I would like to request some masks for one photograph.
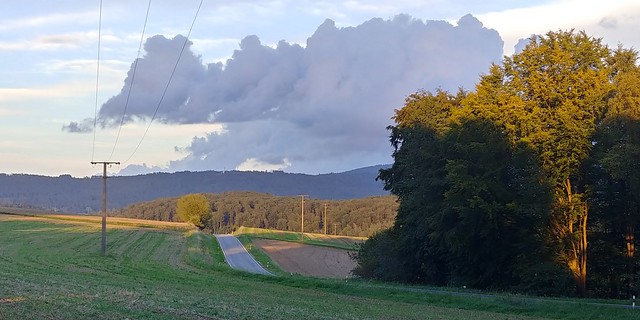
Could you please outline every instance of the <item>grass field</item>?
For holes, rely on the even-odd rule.
[[[367,238],[359,237],[338,236],[310,233],[304,233],[304,243],[307,244],[330,247],[348,250],[352,250],[356,248],[357,243],[364,241]],[[276,230],[255,228],[241,227],[234,232],[234,235],[247,235],[255,238],[259,238],[284,241],[301,242],[301,237],[299,232],[295,232]]]
[[[224,264],[222,255],[213,237],[196,231],[150,226],[147,222],[123,221],[108,228],[108,256],[100,256],[100,222],[21,216],[0,214],[0,319],[293,319],[475,319],[640,319],[640,311],[602,305],[585,304],[578,301],[548,301],[524,300],[510,296],[480,297],[426,292],[419,287],[389,286],[362,281],[326,280],[293,277],[251,275],[231,270]]]

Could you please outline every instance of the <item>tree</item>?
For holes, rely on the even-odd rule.
[[[501,130],[489,121],[479,119],[448,125],[449,129],[441,135],[431,128],[416,123],[411,127],[392,127],[392,142],[395,146],[393,167],[380,172],[379,178],[385,182],[385,187],[399,197],[400,206],[393,229],[365,243],[359,253],[359,271],[372,277],[386,279],[380,273],[396,263],[402,266],[403,271],[394,273],[398,280],[424,282],[437,285],[460,284],[480,288],[505,288],[517,283],[522,266],[537,258],[542,244],[541,235],[549,209],[550,197],[539,166],[532,152],[523,145],[512,147]],[[384,258],[385,254],[371,254],[372,249],[394,247],[393,259]],[[376,264],[371,261],[380,256]],[[388,245],[391,240],[395,246]]]
[[[501,281],[513,283],[520,281],[522,287],[531,288],[541,284],[555,284],[561,293],[567,271],[572,275],[578,294],[585,294],[587,287],[587,255],[595,254],[595,263],[588,269],[596,272],[596,293],[604,293],[603,284],[607,283],[611,294],[622,280],[633,289],[639,264],[635,249],[640,221],[640,87],[640,71],[637,51],[621,48],[610,50],[599,39],[572,30],[554,32],[532,37],[524,50],[491,67],[471,93],[462,91],[455,96],[439,89],[435,94],[422,91],[409,96],[394,118],[396,125],[390,126],[394,163],[392,167],[381,171],[379,177],[400,202],[397,216],[391,232],[365,248],[393,247],[399,264],[408,276],[401,280],[429,282],[435,284],[465,282],[481,287]],[[376,270],[376,255],[362,252],[368,263],[366,270]],[[518,245],[522,250],[520,254],[500,246],[505,241]],[[542,263],[528,266],[517,261],[530,261],[537,256],[542,258]],[[509,272],[500,275],[488,261]],[[624,276],[616,275],[627,264]],[[499,250],[485,250],[484,243]],[[521,229],[529,224],[534,230]],[[539,278],[539,272],[548,273]]]
[[[442,142],[435,130],[427,126],[421,125],[415,125],[411,127],[390,127],[392,133],[390,139],[394,149],[393,155],[394,162],[391,168],[380,171],[379,179],[383,181],[386,189],[398,197],[399,205],[398,212],[393,227],[396,232],[389,233],[394,235],[395,247],[397,251],[393,254],[398,257],[403,272],[397,273],[401,278],[395,280],[415,282],[424,282],[440,285],[446,284],[448,276],[445,260],[440,253],[439,245],[430,239],[427,219],[440,210],[445,189],[445,168],[446,160],[443,154]]]
[[[189,194],[180,198],[177,202],[176,212],[179,218],[183,221],[191,223],[200,229],[204,229],[208,225],[212,215],[211,207],[209,201],[205,195],[201,194]]]
[[[395,116],[393,117],[398,127],[412,127],[419,126],[428,127],[434,130],[439,134],[446,132],[449,128],[451,114],[461,107],[461,101],[465,98],[467,93],[461,89],[454,95],[442,89],[437,89],[435,94],[422,90],[408,96],[405,100],[405,104],[401,109],[397,110]]]
[[[370,240],[372,244],[366,243],[362,248],[369,251],[390,246],[384,244],[393,241],[395,250],[392,254],[396,259],[388,260],[400,265],[402,270],[389,277],[404,281],[423,282],[439,285],[447,284],[449,273],[441,245],[433,241],[429,235],[428,218],[440,211],[445,190],[446,162],[441,136],[449,129],[451,114],[461,106],[460,102],[466,94],[461,89],[456,96],[444,90],[437,90],[435,94],[424,91],[420,91],[407,97],[403,108],[397,110],[394,119],[397,125],[387,127],[391,131],[390,142],[394,149],[393,154],[394,162],[391,168],[381,170],[378,178],[384,182],[385,188],[398,197],[398,212],[391,231]],[[363,270],[371,270],[371,257],[382,256],[386,253],[377,255],[362,251],[360,256],[369,260],[363,264]],[[381,261],[382,270],[388,270]]]
[[[387,229],[375,234],[359,245],[358,251],[351,257],[358,262],[357,266],[351,271],[353,275],[365,278],[380,280],[395,280],[403,278],[401,274],[405,272],[399,262],[400,260],[396,253],[396,241],[393,229]]]
[[[241,226],[254,227],[262,227],[290,231],[299,230],[300,222],[300,201],[299,197],[276,196],[262,193],[250,192],[229,192],[221,194],[205,194],[211,205],[213,213],[208,226],[220,233],[231,232],[236,228]],[[310,209],[309,215],[305,214],[305,219],[310,218],[305,223],[305,231],[319,233],[323,232],[320,221],[323,206],[326,202],[331,209],[327,211],[328,230],[331,231],[334,222],[344,226],[350,225],[351,233],[342,233],[351,236],[370,236],[392,225],[397,209],[396,197],[389,195],[347,200],[328,200],[310,199],[305,202],[305,207]],[[178,198],[162,198],[153,201],[134,204],[115,213],[120,216],[169,221],[177,221],[178,217],[176,210]]]
[[[379,177],[384,183],[386,189],[398,196],[400,206],[392,229],[368,240],[358,253],[358,274],[375,278],[427,283],[441,285],[461,283],[475,287],[508,287],[517,281],[519,269],[540,250],[542,225],[549,208],[548,191],[533,153],[522,144],[518,146],[510,144],[502,130],[489,120],[474,118],[452,122],[452,114],[459,112],[466,95],[461,89],[456,96],[439,89],[435,94],[421,91],[408,97],[403,108],[396,111],[396,126],[390,126],[394,163],[392,167],[380,171]],[[402,271],[391,272],[399,266]]]
[[[635,253],[635,245],[638,234],[637,227],[640,223],[640,167],[637,162],[640,157],[640,69],[637,65],[638,53],[634,50],[618,47],[607,61],[611,68],[611,80],[615,87],[608,102],[606,116],[599,126],[593,140],[594,150],[588,166],[591,187],[590,196],[596,213],[595,217],[598,228],[595,228],[597,239],[601,245],[597,252],[609,264],[596,266],[595,270],[600,279],[601,286],[606,286],[602,290],[614,296],[623,296],[621,291],[623,282],[627,297],[635,287],[638,258]]]
[[[540,259],[544,224],[548,219],[550,203],[550,190],[543,177],[541,169],[532,151],[524,144],[510,145],[501,129],[488,120],[469,120],[453,126],[443,137],[446,153],[445,177],[446,187],[441,211],[429,220],[432,240],[443,244],[448,256],[447,261],[451,276],[451,282],[479,288],[507,288],[520,282],[521,272],[523,268]]]
[[[512,143],[526,143],[539,157],[547,177],[554,189],[554,197],[550,227],[550,239],[555,248],[557,259],[566,265],[573,274],[579,293],[583,294],[586,289],[587,263],[587,242],[589,207],[586,195],[583,166],[591,151],[593,135],[606,112],[607,100],[612,89],[610,74],[606,61],[610,52],[599,40],[574,30],[568,31],[550,32],[543,36],[533,36],[523,51],[510,57],[505,57],[502,66],[493,66],[489,74],[482,77],[476,91],[463,101],[465,107],[457,112],[458,119],[473,116],[491,120],[503,127]]]
[[[625,115],[620,115],[613,117],[607,118],[595,137],[594,153],[589,166],[591,183],[590,192],[590,199],[595,211],[594,221],[597,227],[593,229],[601,247],[595,248],[601,261],[608,261],[605,265],[599,265],[591,269],[599,273],[600,280],[603,292],[608,292],[614,296],[630,296],[631,291],[635,288],[638,259],[635,248],[636,239],[638,235],[637,227],[640,223],[640,167],[637,162],[640,157],[640,119]],[[623,295],[622,289],[626,289]]]

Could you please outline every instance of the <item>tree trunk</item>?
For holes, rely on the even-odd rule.
[[[568,251],[561,256],[572,274],[576,283],[577,293],[582,296],[586,293],[587,263],[587,227],[589,206],[581,198],[579,194],[574,194],[570,179],[566,179],[563,184],[564,190],[564,198],[558,199],[559,209],[562,213],[561,215],[564,220],[556,228],[558,238],[566,240],[566,247],[561,249]]]
[[[580,214],[579,218],[580,222],[580,238],[579,242],[580,262],[580,277],[578,283],[578,293],[583,296],[586,292],[587,265],[587,225],[589,206],[584,202],[581,206]]]
[[[627,275],[628,273],[627,282],[627,293],[630,297],[632,291],[635,289],[635,266],[634,262],[635,252],[635,229],[632,223],[628,222],[627,225],[625,237],[626,243],[627,269]]]

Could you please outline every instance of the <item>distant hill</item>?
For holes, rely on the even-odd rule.
[[[371,196],[388,195],[381,182],[375,180],[380,169],[386,167],[385,165],[368,167],[340,173],[314,175],[280,172],[213,171],[193,172],[157,173],[135,176],[118,176],[108,177],[108,209],[122,208],[133,203],[167,197],[174,197],[191,193],[219,193],[233,191],[252,191],[284,196],[306,194],[312,198],[332,200],[361,198]],[[101,210],[102,192],[102,178],[98,176],[82,178],[76,178],[66,175],[55,177],[21,174],[0,174],[0,204],[33,206],[61,212],[95,212]]]
[[[301,228],[301,201],[299,196],[278,196],[262,193],[242,191],[244,192],[206,193],[213,212],[211,219],[207,224],[214,231],[218,233],[229,233],[242,226],[282,230],[287,231],[299,232]],[[367,237],[388,228],[393,224],[398,208],[397,197],[390,195],[345,200],[309,199],[305,201],[305,232],[323,233],[326,224],[328,233],[342,235]],[[179,197],[170,197],[136,203],[119,210],[111,210],[110,215],[115,216],[150,220],[171,221],[178,221],[176,210]],[[326,223],[324,217],[326,205]]]

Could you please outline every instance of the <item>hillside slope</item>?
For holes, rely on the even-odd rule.
[[[276,196],[268,194],[252,192],[228,192],[219,194],[210,193],[206,194],[212,208],[213,214],[208,224],[216,233],[226,233],[231,232],[242,226],[299,232],[301,227],[301,202],[299,196]],[[391,226],[395,218],[398,206],[396,196],[387,195],[346,200],[321,200],[310,198],[305,200],[305,232],[323,233],[325,225],[324,216],[324,206],[327,205],[326,216],[327,234],[333,234],[351,236],[370,236]],[[123,217],[167,221],[177,221],[176,209],[178,197],[156,199],[152,201],[136,203],[119,210],[113,210],[109,215]]]
[[[231,191],[253,191],[285,196],[289,195],[306,194],[313,198],[326,199],[349,199],[388,194],[380,181],[375,180],[381,166],[375,166],[339,173],[313,175],[279,172],[208,171],[196,172],[158,173],[135,176],[117,176],[109,178],[108,191],[108,208],[121,208],[134,203],[165,197],[174,197],[190,193],[219,193]],[[0,204],[11,205],[28,205],[61,212],[95,212],[101,210],[102,188],[102,178],[98,176],[82,178],[75,178],[68,175],[54,177],[20,174],[0,174]]]

